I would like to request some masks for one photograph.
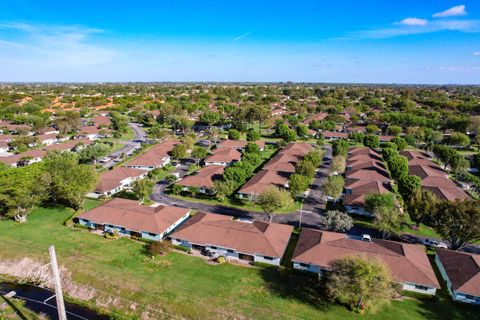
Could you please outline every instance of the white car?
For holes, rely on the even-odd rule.
[[[361,239],[363,241],[372,242],[372,239],[370,235],[368,234],[362,234]]]
[[[448,247],[445,243],[430,239],[424,239],[422,243],[427,246],[429,246],[439,248],[448,249]]]

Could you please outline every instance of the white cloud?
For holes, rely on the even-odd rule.
[[[438,18],[448,17],[459,16],[463,16],[467,15],[466,9],[465,5],[458,5],[441,12],[439,12],[433,15],[433,17]]]
[[[397,23],[393,27],[359,31],[350,34],[350,37],[346,37],[347,39],[364,38],[377,39],[390,38],[409,35],[447,31],[454,31],[468,33],[475,33],[480,32],[480,20],[434,20],[425,25],[408,25]]]
[[[424,19],[416,18],[412,17],[408,17],[400,21],[399,23],[403,25],[412,26],[423,26],[427,25],[428,21]]]
[[[480,56],[480,51],[476,51],[476,53],[475,51],[473,55],[476,56]]]
[[[248,32],[247,32],[232,39],[233,42],[237,41],[250,35],[252,33]]]
[[[78,68],[100,65],[111,61],[118,56],[118,52],[97,44],[92,41],[93,36],[102,32],[102,30],[79,26],[64,26],[44,25],[10,22],[0,23],[0,43],[2,43],[2,50],[0,53],[0,60],[5,60],[29,63],[40,65],[53,67]],[[8,40],[2,39],[2,29],[14,31],[22,35],[15,40]]]

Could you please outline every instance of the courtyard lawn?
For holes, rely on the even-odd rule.
[[[229,264],[210,266],[203,259],[175,252],[153,259],[146,256],[143,244],[129,239],[108,240],[84,230],[68,228],[62,225],[72,214],[71,210],[60,207],[36,208],[24,225],[10,220],[0,221],[0,260],[28,257],[48,262],[48,245],[56,245],[59,263],[69,269],[75,282],[102,290],[104,296],[110,294],[130,301],[118,305],[110,300],[108,304],[110,308],[126,310],[137,302],[134,313],[140,314],[145,310],[144,303],[150,307],[151,318],[163,318],[175,315],[191,319],[245,318],[266,319],[359,319],[359,315],[351,312],[342,306],[332,304],[323,299],[318,290],[316,278],[286,271],[281,272],[257,268],[241,267]],[[433,319],[476,319],[480,313],[478,309],[456,307],[445,300],[420,300],[407,298],[402,301],[394,301],[375,314],[366,314],[362,319],[397,319],[402,320]],[[97,202],[88,201],[85,205],[90,208]]]
[[[208,204],[217,206],[221,206],[235,208],[239,209],[252,211],[264,213],[263,209],[251,201],[247,200],[238,199],[233,197],[227,198],[223,201],[218,201],[215,197],[201,194],[198,194],[196,198],[185,196],[189,193],[184,192],[185,195],[179,195],[169,194],[169,197],[175,198],[186,201],[193,202]],[[280,211],[276,214],[282,214],[291,213],[296,211],[300,209],[301,203],[297,200],[293,205]]]

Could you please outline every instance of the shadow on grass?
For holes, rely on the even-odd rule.
[[[316,274],[308,274],[303,272],[286,269],[281,270],[261,269],[261,275],[265,282],[266,287],[271,293],[286,299],[293,300],[302,303],[307,304],[320,311],[327,311],[331,305],[329,301],[324,297],[323,293],[324,291],[320,281]]]
[[[2,296],[2,298],[5,302],[16,314],[19,318],[20,319],[24,320],[28,320],[27,316],[23,314],[23,313],[13,302],[8,299]]]

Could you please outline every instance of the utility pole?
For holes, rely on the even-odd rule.
[[[53,245],[49,247],[49,251],[51,262],[52,271],[54,280],[55,289],[55,293],[57,308],[59,320],[67,320],[66,313],[61,285],[61,280],[56,257],[55,248]]]

